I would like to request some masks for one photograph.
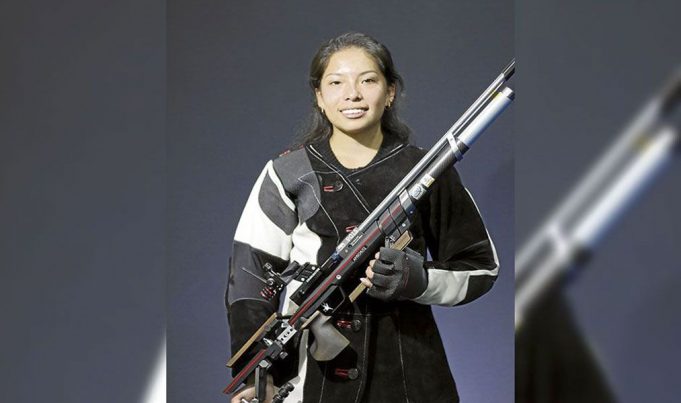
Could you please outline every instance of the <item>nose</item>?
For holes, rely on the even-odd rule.
[[[358,101],[362,99],[362,97],[361,92],[360,92],[358,87],[354,84],[350,84],[348,87],[346,94],[345,99],[351,101]]]

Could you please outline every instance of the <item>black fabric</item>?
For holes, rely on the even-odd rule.
[[[265,284],[251,274],[243,270],[245,268],[254,274],[261,278],[265,277],[263,266],[268,263],[272,265],[274,271],[281,272],[288,266],[288,262],[276,256],[269,254],[242,242],[234,241],[233,246],[226,296],[227,306],[235,301],[243,298],[267,301],[259,294]],[[266,302],[272,305],[272,310],[278,309],[278,299]]]
[[[601,372],[596,361],[581,335],[561,292],[553,292],[544,297],[526,317],[522,327],[516,335],[515,352],[515,402],[520,403],[550,403],[559,402],[608,403],[616,401]]]

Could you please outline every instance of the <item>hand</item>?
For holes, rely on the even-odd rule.
[[[256,392],[254,384],[249,384],[238,391],[234,393],[230,403],[243,403],[243,401],[250,403],[253,398],[254,400]],[[268,375],[267,379],[266,396],[264,400],[259,403],[271,403],[275,392],[274,389],[273,379],[271,375]]]
[[[367,295],[386,301],[398,299],[412,299],[421,295],[427,287],[428,282],[427,273],[423,265],[424,258],[416,252],[408,248],[403,251],[382,247],[379,252],[375,255],[376,259],[371,260],[365,272],[367,277],[359,280],[368,288]]]

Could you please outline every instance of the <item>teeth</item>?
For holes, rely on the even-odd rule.
[[[349,118],[358,118],[364,115],[366,111],[367,110],[356,108],[358,109],[349,109],[341,110],[344,116],[348,117]]]

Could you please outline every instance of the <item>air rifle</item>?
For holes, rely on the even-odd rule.
[[[256,398],[246,403],[258,403],[264,400],[266,385],[266,373],[276,360],[285,358],[287,354],[284,347],[296,333],[309,327],[319,326],[344,304],[353,301],[366,289],[361,283],[348,295],[341,286],[366,267],[366,257],[371,256],[384,244],[397,249],[403,249],[411,238],[408,231],[416,209],[416,202],[425,196],[434,182],[446,169],[459,161],[488,126],[501,114],[514,98],[514,91],[504,85],[515,71],[515,59],[504,70],[414,167],[369,215],[366,219],[341,241],[335,250],[325,262],[311,271],[290,299],[297,307],[289,317],[275,313],[266,322],[232,358],[227,365],[231,367],[240,361],[246,351],[256,351],[224,390],[226,394],[232,393],[255,371]],[[264,267],[267,279],[261,279],[267,284],[261,295],[271,299],[302,271],[310,271],[309,265],[293,262],[280,274]],[[288,384],[283,390],[284,396],[275,396],[273,402],[282,401],[292,387]],[[340,350],[331,348],[334,352],[325,354],[327,360]]]
[[[583,267],[605,235],[659,175],[663,169],[679,151],[681,143],[679,132],[678,114],[681,101],[681,70],[680,68],[643,108],[634,119],[566,198],[516,254],[515,269],[516,290],[515,295],[515,322],[516,332],[520,331],[529,313],[539,304],[544,296],[563,284],[567,274]]]

